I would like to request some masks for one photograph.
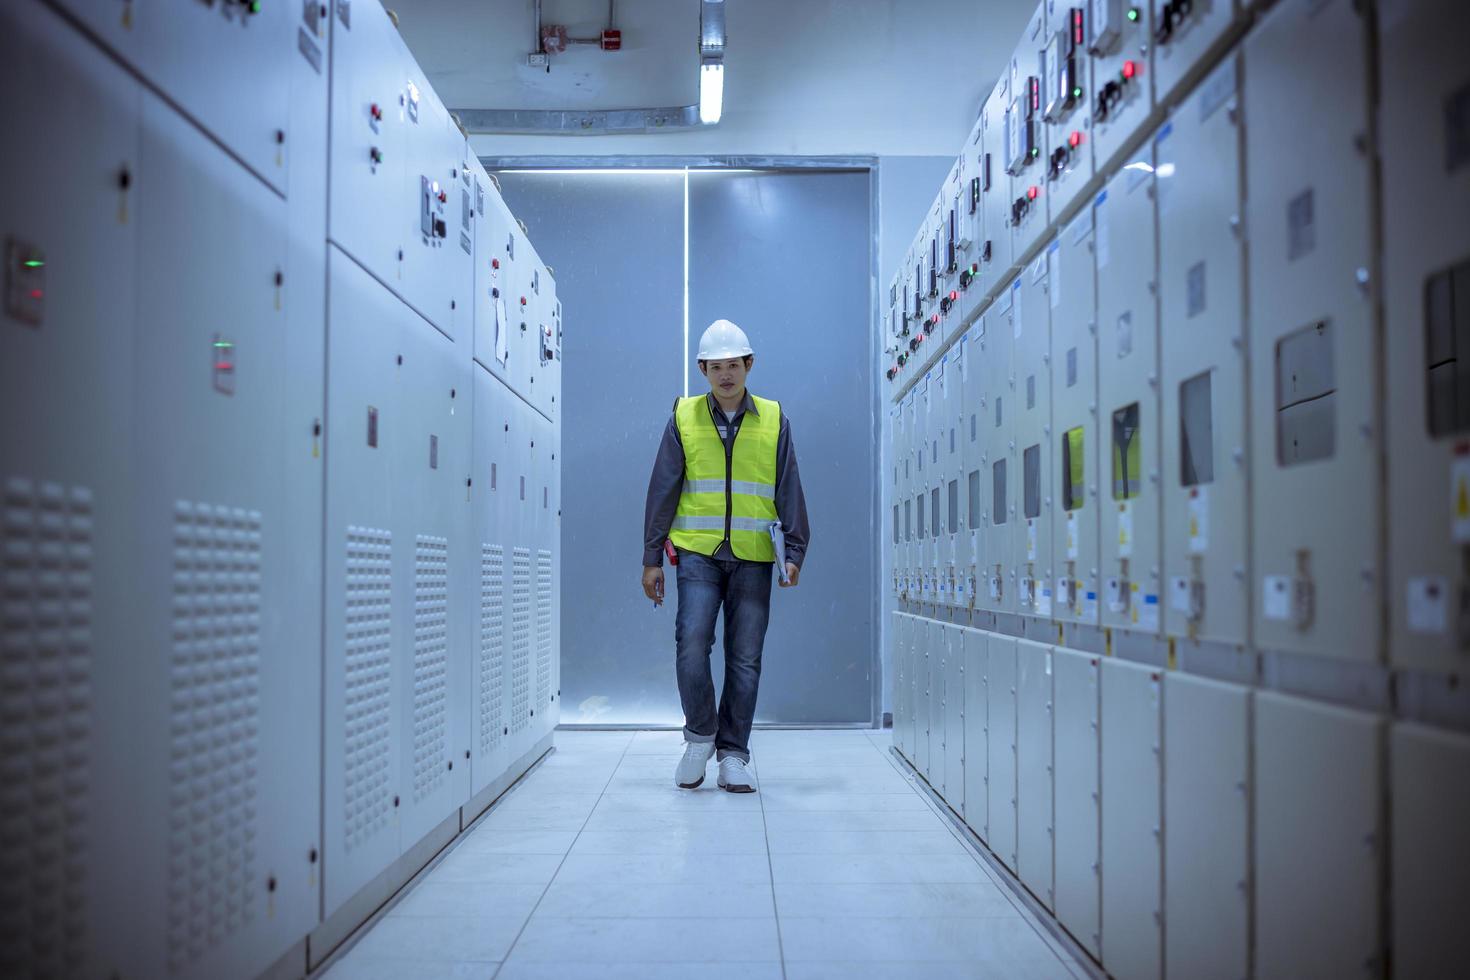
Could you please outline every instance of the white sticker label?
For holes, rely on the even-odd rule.
[[[1106,268],[1109,262],[1109,210],[1106,206],[1107,192],[1105,191],[1096,196],[1094,208],[1095,240],[1095,251],[1098,271]]]
[[[1272,575],[1263,577],[1262,609],[1266,620],[1285,621],[1290,620],[1291,610],[1291,580],[1289,576]]]
[[[1187,614],[1191,611],[1189,579],[1182,576],[1176,576],[1171,580],[1170,597],[1170,605],[1173,610]]]
[[[980,563],[980,544],[978,532],[972,532],[970,539],[970,559],[972,566],[978,566]]]
[[[962,383],[967,380],[967,367],[966,346],[969,341],[969,334],[962,336],[957,349],[956,358],[956,367],[958,368],[960,379]]]
[[[1051,589],[1043,586],[1039,589],[1037,598],[1035,604],[1037,614],[1041,616],[1050,616],[1052,609],[1052,593]]]
[[[1022,317],[1023,304],[1020,297],[1021,282],[1019,278],[1011,287],[1012,295],[1011,310],[1013,329],[1013,336],[1017,339],[1021,338],[1023,332]]]
[[[1191,553],[1202,553],[1208,550],[1209,509],[1208,502],[1208,488],[1204,486],[1194,486],[1189,491],[1187,514],[1188,525],[1187,532],[1188,548]]]
[[[1035,519],[1027,519],[1027,561],[1035,561],[1037,557],[1037,546],[1038,534],[1037,523]]]
[[[1119,557],[1131,557],[1133,553],[1133,527],[1131,501],[1122,501],[1118,505],[1117,544]]]
[[[1167,215],[1171,210],[1173,178],[1176,172],[1176,164],[1171,160],[1166,167],[1168,139],[1172,134],[1172,122],[1162,127],[1155,139],[1155,155],[1159,163],[1156,184],[1156,198],[1160,215]]]
[[[1451,475],[1452,539],[1457,543],[1470,542],[1470,456],[1456,456],[1451,465]]]
[[[1048,260],[1046,254],[1036,256],[1030,267],[1031,284],[1037,284],[1046,278],[1048,267]]]
[[[1160,609],[1159,596],[1152,594],[1144,594],[1141,602],[1135,602],[1134,609],[1135,620],[1140,629],[1149,632],[1158,632],[1160,622]],[[1136,594],[1133,599],[1137,600],[1138,596]]]
[[[1073,560],[1079,558],[1079,539],[1078,516],[1077,511],[1068,511],[1066,525],[1066,558]]]
[[[941,399],[948,399],[948,388],[946,367],[949,357],[947,353],[943,357],[940,364],[936,370],[938,376]]]
[[[1121,578],[1111,577],[1105,582],[1105,588],[1109,610],[1115,613],[1121,613],[1127,608],[1128,600],[1126,585]]]
[[[1098,596],[1096,591],[1086,591],[1083,603],[1083,618],[1095,622],[1098,615]]]
[[[1074,595],[1069,586],[1069,579],[1065,576],[1059,576],[1056,581],[1056,591],[1055,593],[1058,604],[1069,612],[1072,612],[1071,604],[1067,601],[1069,596]]]
[[[1061,295],[1060,248],[1058,242],[1053,242],[1049,247],[1047,253],[1047,260],[1049,264],[1048,278],[1049,304],[1051,309],[1059,308]]]
[[[1448,627],[1448,582],[1441,576],[1423,576],[1409,579],[1406,590],[1407,596],[1406,608],[1408,628],[1415,633],[1444,634]]]

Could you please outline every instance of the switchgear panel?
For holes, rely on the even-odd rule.
[[[962,627],[965,712],[963,737],[964,793],[963,815],[966,825],[983,840],[988,840],[988,727],[989,721],[988,698],[988,633]]]
[[[990,447],[989,437],[990,407],[989,388],[991,367],[987,361],[984,341],[989,314],[978,319],[962,339],[963,355],[961,362],[965,390],[963,431],[965,448],[963,454],[964,528],[959,547],[960,569],[965,577],[965,605],[969,608],[984,607],[988,600],[990,523],[989,518],[990,489],[988,456]]]
[[[1049,222],[1049,198],[1046,170],[1048,155],[1043,89],[1046,10],[1043,2],[1035,10],[1023,34],[1020,45],[1010,61],[1011,102],[1007,110],[1006,145],[1007,171],[1012,175],[1010,210],[1012,256],[1021,261],[1033,247]]]
[[[1052,646],[1017,639],[1017,875],[1048,910],[1054,909],[1054,899],[1053,662],[1054,652]]]
[[[1378,47],[1381,108],[1378,119],[1383,177],[1384,317],[1388,467],[1390,658],[1394,664],[1446,673],[1461,670],[1470,644],[1470,622],[1462,612],[1470,603],[1470,351],[1470,230],[1459,217],[1470,212],[1470,153],[1466,153],[1464,108],[1470,101],[1462,40],[1470,23],[1463,4],[1438,2],[1380,7]],[[1450,105],[1462,106],[1460,116],[1452,117]],[[1444,114],[1429,110],[1443,104]]]
[[[978,115],[961,151],[959,202],[960,251],[958,288],[966,298],[965,309],[967,314],[977,309],[985,293],[987,269],[981,254],[986,235],[984,222],[985,212],[983,207],[985,155],[981,115]]]
[[[1155,97],[1160,104],[1170,103],[1201,75],[1211,56],[1230,40],[1241,16],[1241,0],[1150,0],[1154,36],[1153,59]]]
[[[1047,248],[1052,331],[1051,383],[1052,409],[1049,471],[1054,474],[1048,492],[1053,499],[1052,562],[1054,571],[1053,614],[1060,621],[1095,626],[1099,624],[1099,516],[1106,502],[1100,496],[1099,456],[1107,428],[1102,423],[1098,404],[1094,208],[1085,206]]]
[[[1101,953],[1113,975],[1144,978],[1162,976],[1163,919],[1162,910],[1163,839],[1159,829],[1162,824],[1162,757],[1160,752],[1163,706],[1160,670],[1107,657],[1101,667]]]
[[[992,633],[987,640],[988,664],[988,813],[989,847],[1005,866],[1014,873],[1017,866],[1017,665],[1016,640]]]
[[[936,540],[937,559],[938,601],[944,605],[956,605],[958,587],[955,557],[959,532],[959,484],[961,465],[959,422],[963,404],[963,385],[954,349],[943,354],[935,369],[936,405],[934,417],[937,446],[934,475],[937,497],[930,502],[936,503],[939,535]]]
[[[1093,178],[1091,118],[1092,61],[1088,53],[1086,5],[1076,0],[1047,0],[1046,30],[1047,42],[1042,54],[1043,77],[1041,91],[1042,113],[1046,129],[1044,167],[1044,179],[1052,218],[1065,217],[1076,206],[1086,205],[1082,193]]]
[[[1158,220],[1161,383],[1164,610],[1166,634],[1190,640],[1207,640],[1243,647],[1248,637],[1249,584],[1247,544],[1235,530],[1247,526],[1246,345],[1243,299],[1245,291],[1241,230],[1240,135],[1235,62],[1227,59],[1174,113],[1154,139]]]
[[[1359,142],[1368,131],[1366,14],[1348,0],[1289,0],[1274,7],[1244,41],[1242,102],[1249,135],[1246,151],[1250,357],[1255,642],[1264,649],[1373,661],[1379,659],[1380,585],[1378,440],[1375,421],[1382,394],[1377,390],[1371,230],[1372,164]],[[1297,103],[1329,107],[1310,128],[1279,98],[1288,89]]]
[[[1151,143],[1139,149],[1097,197],[1093,207],[1097,289],[1099,416],[1102,428],[1101,507],[1101,624],[1153,635],[1161,628],[1159,378],[1153,159]]]
[[[965,628],[954,624],[947,632],[946,644],[944,709],[945,725],[944,729],[945,759],[943,778],[945,800],[955,812],[963,814],[965,801],[965,760],[964,733],[967,703],[965,690],[966,656]]]
[[[978,254],[986,275],[986,292],[994,292],[1006,281],[1013,266],[1011,233],[1011,177],[1004,159],[1008,142],[1007,114],[1012,101],[1009,71],[1003,73],[981,109],[983,162],[980,169],[985,235]]]
[[[1098,171],[1111,171],[1131,144],[1149,124],[1154,107],[1153,84],[1151,68],[1151,16],[1149,7],[1120,0],[1091,0],[1088,12],[1090,17],[1089,50],[1092,60],[1092,93],[1090,97],[1094,162]]]
[[[1054,871],[1054,910],[1059,922],[1095,957],[1100,955],[1101,858],[1100,853],[1101,813],[1099,774],[1100,756],[1100,656],[1057,648],[1054,653],[1053,693],[1055,710],[1054,738],[1055,828]]]
[[[1050,451],[1052,425],[1049,251],[1043,248],[1021,273],[1019,294],[1012,310],[1014,384],[1014,457],[1018,467],[1016,483],[1018,507],[1010,540],[1016,570],[1017,610],[1023,614],[1050,620],[1054,611],[1054,583],[1052,559],[1052,455]]]
[[[1015,433],[1016,400],[1014,363],[1016,306],[1022,286],[1017,278],[1006,287],[985,315],[985,330],[980,343],[978,364],[985,377],[980,395],[978,424],[984,446],[980,459],[981,520],[985,527],[981,549],[984,557],[979,606],[993,612],[1015,612],[1017,608],[1017,578],[1013,540],[1017,508],[1016,491],[1019,480]]]

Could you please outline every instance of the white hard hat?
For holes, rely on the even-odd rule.
[[[697,359],[702,361],[717,360],[747,356],[753,353],[746,335],[734,322],[722,319],[713,322],[705,331],[701,337]]]

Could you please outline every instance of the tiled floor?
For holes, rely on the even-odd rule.
[[[716,789],[713,761],[705,785],[693,792],[674,788],[671,774],[683,748],[680,732],[557,732],[557,750],[509,794],[325,975],[332,980],[367,978],[703,978],[815,980],[819,978],[1067,978],[1085,976],[977,860],[889,756],[890,733],[855,731],[756,731],[751,744],[761,792],[739,796]]]

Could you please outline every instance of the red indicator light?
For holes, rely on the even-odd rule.
[[[214,366],[215,371],[232,371],[234,366],[232,363],[225,361],[217,361]]]
[[[370,108],[370,113],[374,119],[382,119],[382,112],[380,106],[374,102]]]
[[[1137,73],[1137,63],[1131,60],[1124,61],[1122,69],[1122,75],[1124,79],[1132,79]]]
[[[954,291],[952,290],[949,295],[949,299],[952,301],[956,301],[958,298],[958,291]]]
[[[1068,138],[1068,143],[1070,147],[1075,148],[1079,146],[1082,140],[1082,137],[1080,131],[1073,131]]]
[[[1033,185],[1028,188],[1027,193],[1028,200],[1034,200],[1038,197],[1039,191],[1037,186]]]
[[[520,299],[520,305],[525,306],[527,302],[526,298],[523,295]]]
[[[1079,9],[1074,9],[1072,13],[1074,44],[1081,46],[1084,41],[1082,11]]]
[[[39,300],[44,297],[43,291],[40,289],[34,289],[30,291],[30,298]]]

